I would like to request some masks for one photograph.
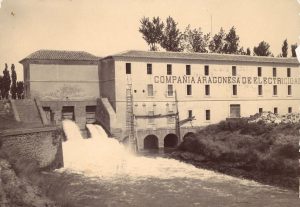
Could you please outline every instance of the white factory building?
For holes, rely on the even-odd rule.
[[[156,147],[160,148],[174,146],[188,133],[194,132],[200,127],[230,118],[246,117],[262,111],[269,111],[279,114],[291,113],[300,111],[300,72],[299,63],[296,58],[282,58],[216,54],[210,54],[171,52],[160,52],[138,51],[129,51],[98,59],[98,74],[94,72],[92,79],[93,84],[88,80],[77,80],[90,76],[82,75],[69,83],[73,85],[77,81],[90,84],[84,87],[98,87],[90,90],[99,92],[98,97],[90,96],[89,99],[97,100],[96,120],[112,133],[122,139],[128,136],[129,125],[128,116],[129,108],[133,109],[133,116],[134,134],[137,139],[139,149]],[[187,120],[180,123],[180,134],[176,130],[176,116],[180,116],[178,121]],[[95,57],[86,61],[88,68],[95,64]],[[57,66],[55,70],[64,70],[64,67]],[[67,66],[77,63],[70,61]],[[72,103],[72,97],[68,97],[68,101]],[[80,68],[86,67],[81,63]],[[30,70],[28,65],[25,70]],[[76,66],[73,73],[76,74]],[[28,75],[26,80],[30,82]],[[131,89],[131,95],[127,92]],[[81,123],[84,118],[80,117]],[[64,83],[65,88],[68,83]],[[88,74],[89,69],[85,70]]]

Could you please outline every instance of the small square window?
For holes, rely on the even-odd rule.
[[[209,66],[207,65],[205,65],[204,69],[204,73],[207,77],[209,74]]]
[[[192,118],[193,116],[192,110],[188,110],[188,118]]]
[[[257,73],[258,77],[261,77],[262,75],[262,68],[260,67],[257,68]]]
[[[277,85],[273,85],[273,95],[276,96],[277,94]]]
[[[232,66],[232,76],[236,76],[237,75],[236,66]]]
[[[167,75],[172,75],[172,65],[171,64],[167,64]]]
[[[208,96],[210,95],[210,85],[205,85],[205,95]]]
[[[233,85],[232,90],[232,95],[235,95],[233,96],[237,95],[237,85]]]
[[[147,74],[152,74],[152,64],[147,64]]]
[[[291,68],[287,68],[287,77],[291,77]]]
[[[210,110],[206,110],[205,113],[207,122],[209,119],[210,121]]]
[[[187,95],[192,95],[192,86],[191,85],[187,85],[187,92],[186,90]]]
[[[173,96],[173,85],[168,85],[168,89],[167,94],[169,96]]]
[[[277,72],[276,68],[273,68],[273,77],[276,77],[277,76]]]
[[[126,74],[131,74],[131,63],[126,63]]]
[[[274,107],[274,114],[278,114],[278,108],[276,107]]]
[[[191,75],[191,65],[186,65],[186,75]]]
[[[154,94],[153,88],[153,84],[148,84],[147,87],[147,95],[149,96],[153,96]]]
[[[258,95],[263,95],[263,92],[262,85],[258,85]]]
[[[292,85],[288,85],[288,95],[292,95]]]

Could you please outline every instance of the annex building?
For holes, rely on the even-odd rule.
[[[108,131],[122,140],[128,136],[130,125],[134,125],[134,132],[139,149],[148,148],[159,148],[176,146],[186,134],[195,132],[199,127],[218,122],[227,118],[247,117],[256,113],[264,111],[270,111],[280,115],[300,111],[300,71],[299,64],[296,58],[257,57],[251,56],[170,52],[129,51],[102,58],[83,52],[41,50],[30,55],[21,61],[24,67],[24,77],[26,97],[39,98],[44,109],[49,115],[49,121],[58,123],[64,118],[73,118],[83,129],[85,124],[96,120]],[[129,113],[133,112],[133,120],[129,120]],[[176,130],[180,124],[180,133]]]

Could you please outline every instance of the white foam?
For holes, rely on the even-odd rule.
[[[109,138],[101,126],[87,124],[87,127],[91,134],[91,138],[87,139],[83,139],[78,128],[74,122],[68,121],[63,121],[63,125],[67,136],[67,141],[63,143],[64,168],[63,171],[71,171],[83,174],[90,177],[100,177],[103,179],[108,179],[120,177],[130,177],[136,179],[145,179],[151,177],[164,179],[181,178],[188,178],[205,180],[209,179],[215,182],[233,181],[234,180],[242,184],[249,185],[258,185],[258,183],[252,181],[244,180],[225,175],[208,170],[200,169],[193,166],[173,159],[161,158],[154,158],[135,156],[131,154],[115,139]]]

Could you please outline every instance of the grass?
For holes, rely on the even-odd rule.
[[[299,137],[300,123],[294,124],[266,124],[262,122],[254,123],[248,123],[246,119],[242,119],[237,121],[223,121],[217,124],[208,126],[194,135],[186,138],[181,144],[178,149],[182,151],[191,152],[204,157],[206,162],[229,166],[233,168],[243,169],[247,171],[260,172],[269,176],[283,177],[282,180],[289,179],[296,184],[291,184],[294,188],[298,183],[297,177],[299,172],[299,165],[298,161],[299,155]]]

